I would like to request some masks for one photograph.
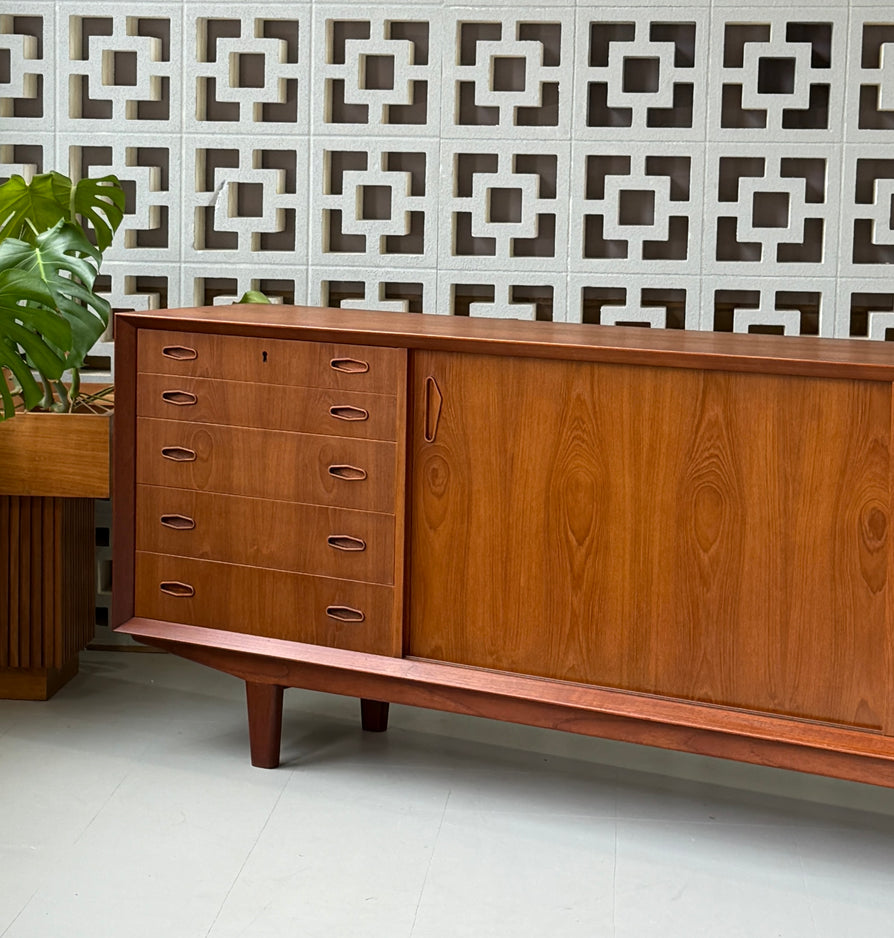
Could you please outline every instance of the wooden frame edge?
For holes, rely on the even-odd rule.
[[[136,344],[137,328],[120,315],[115,318],[116,406],[112,420],[111,442],[112,450],[112,532],[113,572],[111,623],[113,627],[130,619],[134,613],[135,542],[135,500],[136,482],[135,463],[136,441]]]
[[[894,740],[878,733],[678,701],[672,701],[626,692],[409,658],[398,659],[144,619],[133,619],[119,629],[140,640],[252,683],[301,688],[458,713],[663,748],[890,787],[894,787]]]

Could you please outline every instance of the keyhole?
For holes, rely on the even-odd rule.
[[[262,359],[263,363],[267,363],[268,356],[268,352],[266,351],[262,351]]]

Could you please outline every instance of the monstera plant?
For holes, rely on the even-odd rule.
[[[80,371],[89,352],[107,327],[111,310],[107,301],[93,290],[103,256],[124,216],[125,195],[119,180],[111,174],[97,179],[84,178],[75,183],[57,171],[37,175],[29,182],[17,175],[0,185],[0,416],[0,421],[10,418],[19,410],[70,411],[79,397]]]
[[[74,182],[58,172],[37,175],[29,182],[16,175],[0,186],[0,514],[8,523],[0,556],[0,580],[18,600],[0,620],[0,648],[14,649],[0,664],[0,698],[46,699],[78,671],[78,653],[92,638],[95,620],[94,498],[108,498],[110,486],[109,456],[110,412],[80,412],[80,368],[109,323],[110,306],[94,289],[102,257],[122,219],[126,200],[119,180],[112,176]],[[45,412],[16,416],[21,410]]]

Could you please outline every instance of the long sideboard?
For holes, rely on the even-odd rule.
[[[891,597],[892,392],[894,348],[884,343],[759,335],[736,335],[278,306],[241,305],[119,314],[116,321],[116,402],[113,467],[114,623],[120,631],[245,680],[252,764],[273,768],[279,763],[283,688],[300,687],[360,697],[363,728],[384,731],[391,701],[827,775],[894,787],[894,627]]]

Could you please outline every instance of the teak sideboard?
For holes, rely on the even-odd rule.
[[[273,768],[279,761],[283,687],[303,687],[359,697],[364,729],[384,730],[391,701],[894,786],[894,612],[891,600],[892,393],[894,350],[887,343],[693,332],[251,305],[119,314],[116,321],[116,411],[114,419],[114,621],[121,631],[246,681],[252,763]]]

